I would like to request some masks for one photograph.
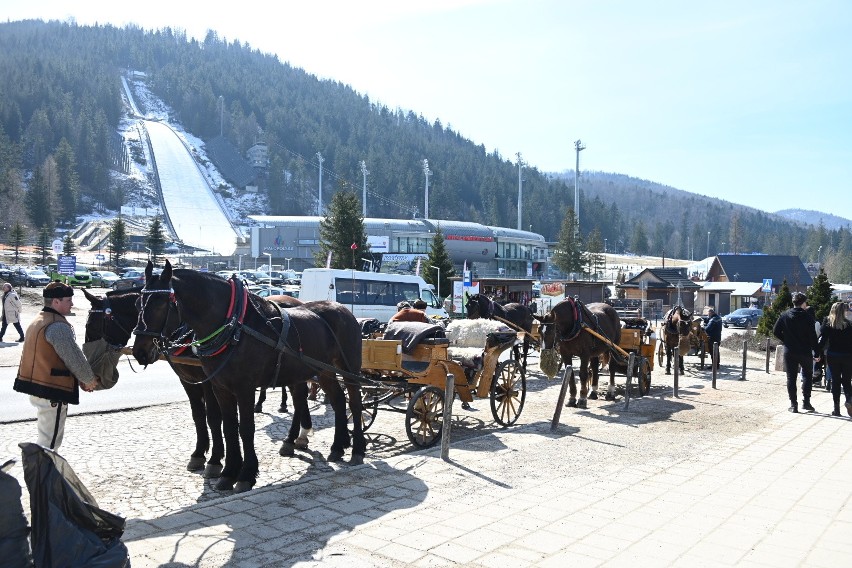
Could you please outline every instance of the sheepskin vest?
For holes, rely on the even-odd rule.
[[[53,311],[40,311],[28,328],[18,372],[13,388],[17,391],[53,401],[58,401],[74,404],[79,404],[79,392],[78,381],[73,375],[45,337],[47,327],[55,323],[62,325],[70,325],[63,316]]]

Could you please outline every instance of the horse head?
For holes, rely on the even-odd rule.
[[[482,294],[475,294],[468,297],[465,307],[468,319],[488,318],[490,316],[489,311],[489,307],[491,300]]]
[[[133,348],[133,355],[140,364],[147,365],[156,361],[159,357],[159,353],[168,337],[169,320],[175,318],[180,321],[177,311],[174,292],[171,281],[172,277],[172,268],[168,259],[161,274],[157,275],[153,273],[153,263],[149,261],[145,270],[146,281],[145,286],[140,293],[137,324],[133,331],[135,338]]]
[[[83,293],[90,303],[91,307],[88,314],[85,326],[85,341],[90,342],[102,339],[112,346],[125,346],[131,337],[133,324],[137,316],[136,305],[137,293],[124,293],[120,294],[110,293],[103,297],[94,296],[84,289]]]

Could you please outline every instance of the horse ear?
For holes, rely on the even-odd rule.
[[[84,296],[88,299],[90,303],[93,308],[101,308],[102,300],[96,296],[95,296],[90,293],[85,289],[83,289]]]
[[[146,282],[151,278],[153,269],[153,264],[151,260],[149,260],[146,266],[144,273],[146,278]]]
[[[170,282],[172,275],[172,267],[169,261],[167,259],[162,273],[160,278],[162,282]]]

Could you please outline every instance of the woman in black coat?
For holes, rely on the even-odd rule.
[[[819,353],[825,352],[829,369],[832,377],[831,388],[834,404],[833,416],[840,416],[840,390],[842,385],[846,401],[845,405],[847,413],[852,417],[852,323],[846,318],[847,308],[845,302],[836,302],[832,306],[829,316],[820,328]]]

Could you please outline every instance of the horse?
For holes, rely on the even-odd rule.
[[[684,355],[688,352],[690,345],[690,325],[691,313],[682,306],[678,305],[670,309],[665,316],[663,324],[660,326],[661,348],[665,350],[666,360],[666,369],[665,374],[671,374],[671,359],[676,348],[678,351],[678,366],[681,373],[685,372],[684,369]]]
[[[542,344],[542,361],[547,350],[557,349],[565,365],[571,365],[573,356],[580,356],[580,367],[579,371],[581,386],[578,400],[575,378],[571,374],[569,403],[566,405],[572,407],[587,408],[587,398],[598,399],[598,366],[608,361],[613,352],[613,345],[618,345],[621,337],[621,324],[619,316],[613,307],[605,303],[584,304],[578,300],[569,297],[556,304],[545,316],[535,316],[541,324],[540,332]],[[609,364],[610,382],[606,400],[614,400],[615,365]],[[589,366],[592,362],[592,387],[589,393]],[[583,329],[590,329],[608,340],[608,342]]]
[[[216,487],[223,490],[248,491],[255,485],[259,463],[254,446],[254,396],[256,387],[282,384],[293,387],[294,402],[307,399],[307,380],[319,380],[335,413],[335,434],[328,461],[341,461],[346,448],[352,447],[351,464],[363,463],[366,446],[361,420],[362,402],[358,379],[361,365],[361,333],[357,320],[345,306],[335,302],[310,302],[287,309],[248,293],[238,279],[224,280],[214,275],[186,269],[174,269],[168,260],[161,274],[153,275],[153,263],[148,262],[132,354],[143,365],[156,360],[162,347],[168,347],[169,339],[163,332],[172,317],[186,323],[194,332],[192,344],[199,356],[208,381],[212,383],[222,414],[227,453],[224,467]],[[301,413],[308,410],[296,404],[291,427],[279,453],[289,455],[299,434]],[[350,438],[346,408],[347,397],[337,380],[336,373],[344,377],[352,419],[352,434]]]
[[[465,306],[468,319],[476,319],[480,318],[502,320],[509,322],[518,329],[525,331],[523,346],[523,360],[522,367],[526,368],[526,361],[530,343],[530,338],[529,334],[532,330],[534,318],[532,311],[525,305],[518,303],[499,304],[483,294],[475,294],[468,297]],[[515,360],[520,360],[518,347],[514,347]]]
[[[219,476],[223,467],[221,462],[225,452],[222,434],[222,419],[220,409],[210,384],[204,381],[205,375],[201,367],[168,361],[179,378],[190,402],[191,413],[196,432],[196,443],[187,465],[187,471],[197,471],[203,469],[203,478],[214,478]],[[137,303],[140,296],[138,292],[109,293],[102,298],[83,291],[91,306],[85,326],[85,342],[89,342],[103,339],[111,348],[117,349],[126,346],[131,336],[131,332],[138,318]],[[164,331],[170,335],[177,329],[176,325]],[[205,454],[210,450],[210,456],[205,465]]]
[[[700,356],[700,369],[704,369],[706,355],[709,353],[712,359],[712,343],[703,326],[703,321],[701,317],[694,315],[690,322],[690,339],[691,347],[696,349],[697,354]]]
[[[292,296],[280,295],[276,295],[274,296],[269,296],[267,299],[285,307],[290,307],[303,304],[304,303]],[[262,386],[254,407],[254,413],[262,413],[262,406],[266,399],[266,395],[267,387]],[[280,413],[284,413],[288,412],[287,403],[288,399],[287,394],[287,389],[282,386],[281,391],[282,396],[281,403],[278,410]]]

